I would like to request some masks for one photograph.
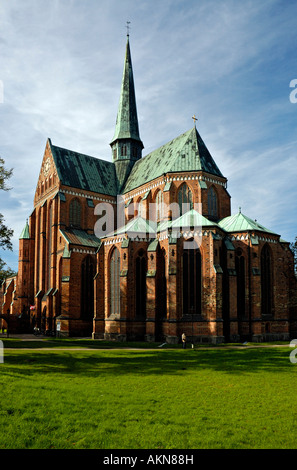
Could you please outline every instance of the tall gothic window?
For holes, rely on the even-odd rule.
[[[183,261],[183,314],[201,314],[202,283],[202,271],[201,254],[199,248],[194,249],[184,249],[182,261]]]
[[[121,156],[127,156],[127,145],[122,145],[121,150]]]
[[[81,227],[81,205],[78,199],[73,199],[70,204],[69,213],[69,225],[72,227],[76,228]]]
[[[109,279],[110,277],[110,314],[120,314],[120,256],[119,251],[116,247],[112,253],[110,260]]]
[[[266,315],[272,313],[272,293],[271,282],[272,278],[271,273],[271,255],[269,247],[266,243],[262,249],[261,256],[261,306],[262,314]]]
[[[187,212],[193,208],[193,199],[191,190],[189,188],[186,183],[183,183],[179,189],[178,194],[178,202],[179,206],[180,214],[181,215]]]
[[[241,318],[245,316],[245,264],[245,259],[242,251],[239,247],[236,252],[235,267],[236,267],[237,279],[237,314],[239,318]]]
[[[208,191],[208,215],[213,218],[217,218],[218,216],[218,212],[217,195],[215,190],[213,186],[212,185]]]
[[[94,317],[94,283],[95,267],[95,263],[89,254],[83,261],[81,267],[81,316],[83,319],[90,320]]]
[[[157,193],[155,200],[156,208],[156,222],[159,222],[163,217],[163,193],[160,189]]]
[[[53,205],[51,202],[49,210],[48,233],[48,284],[47,288],[49,289],[51,286],[51,278],[52,262],[52,258],[51,260],[52,254],[52,234],[53,214]]]
[[[136,263],[135,267],[136,285],[136,316],[142,317],[146,317],[146,281],[147,265],[147,261],[145,252],[141,249],[138,253],[135,263]]]

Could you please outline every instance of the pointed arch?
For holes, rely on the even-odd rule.
[[[112,315],[120,314],[120,252],[115,246],[111,253],[109,261],[109,282],[110,310],[109,314]]]
[[[155,197],[155,208],[156,218],[156,222],[158,222],[162,220],[164,216],[164,204],[163,191],[162,191],[159,189],[156,194]]]
[[[147,290],[146,285],[147,263],[147,257],[146,252],[142,249],[140,249],[137,254],[135,260],[135,284],[136,290],[136,316],[144,318],[146,317],[146,304]]]
[[[202,258],[200,250],[198,247],[184,248],[182,256],[182,280],[183,290],[182,294],[183,302],[183,314],[196,314],[200,315],[202,312]]]
[[[236,250],[235,265],[237,276],[237,314],[239,319],[245,316],[245,286],[246,280],[245,265],[246,267],[245,258],[243,252],[240,247]]]
[[[185,213],[193,208],[193,197],[192,192],[186,183],[183,183],[178,190],[177,199],[179,205],[180,215],[184,214]]]
[[[261,254],[261,307],[262,315],[272,315],[272,256],[271,251],[269,246],[266,242],[262,249]]]
[[[208,189],[208,216],[211,218],[217,219],[218,217],[218,201],[217,192],[213,185]]]
[[[95,262],[91,256],[92,255],[87,255],[82,262],[81,267],[81,317],[86,320],[91,320],[94,315],[94,284],[95,266]]]
[[[72,227],[77,228],[81,227],[81,205],[80,201],[76,198],[75,198],[71,200],[69,208],[69,225]]]

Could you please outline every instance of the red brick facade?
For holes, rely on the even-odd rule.
[[[19,255],[19,269],[16,278],[7,279],[2,286],[2,314],[14,317],[13,328],[17,331],[24,327],[29,332],[36,325],[46,331],[68,336],[91,336],[95,339],[136,340],[178,342],[184,332],[192,342],[287,340],[297,336],[297,296],[292,253],[288,244],[277,235],[240,213],[232,219],[226,178],[222,177],[195,128],[143,159],[139,159],[142,143],[135,144],[135,135],[124,139],[118,129],[112,145],[114,163],[105,162],[52,146],[51,141],[47,142],[34,200],[34,209],[29,220],[28,234],[20,238]],[[184,215],[197,222],[175,228]],[[180,213],[180,201],[190,203],[185,213]],[[156,228],[154,234],[140,228],[150,224]],[[98,239],[98,226],[106,230]],[[118,182],[112,186],[111,179]],[[133,157],[125,157],[130,152]]]

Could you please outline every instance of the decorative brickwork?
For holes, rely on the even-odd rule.
[[[227,190],[227,179],[222,175],[195,127],[142,158],[143,145],[139,135],[130,48],[127,40],[123,80],[115,134],[111,143],[112,163],[57,147],[47,140],[34,200],[34,209],[21,235],[19,245],[19,267],[17,277],[5,280],[1,288],[2,317],[0,327],[7,325],[8,318],[15,331],[31,331],[35,325],[46,332],[66,336],[91,336],[96,339],[163,341],[178,343],[183,332],[191,342],[255,341],[286,340],[297,336],[297,300],[292,251],[280,236],[239,212],[231,216],[231,198]]]

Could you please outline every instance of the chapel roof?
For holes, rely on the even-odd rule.
[[[128,178],[122,193],[126,193],[166,173],[175,172],[202,171],[224,178],[212,157],[196,128],[194,127],[136,162]]]
[[[276,233],[268,229],[259,223],[255,220],[253,220],[245,215],[239,209],[239,212],[235,214],[225,218],[218,222],[218,224],[221,228],[227,232],[232,233],[243,232],[254,231],[263,232],[271,234],[278,235]]]

